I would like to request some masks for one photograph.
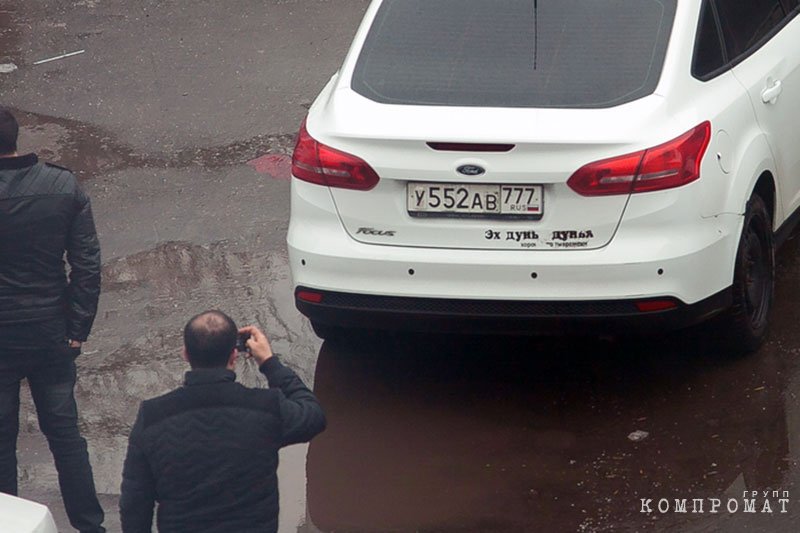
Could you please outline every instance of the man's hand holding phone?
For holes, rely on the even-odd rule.
[[[254,358],[258,365],[260,366],[274,355],[267,338],[256,326],[247,326],[237,330],[240,336],[249,336],[245,343],[246,347],[249,352],[250,356]]]

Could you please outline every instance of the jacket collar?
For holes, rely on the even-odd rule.
[[[38,163],[38,157],[33,153],[32,153],[21,156],[0,158],[0,170],[15,170],[33,166]]]
[[[202,385],[235,381],[236,375],[234,372],[225,368],[201,368],[186,372],[184,384],[187,386]]]

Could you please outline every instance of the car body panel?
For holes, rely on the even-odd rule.
[[[691,304],[730,285],[733,264],[728,259],[735,254],[742,217],[737,215],[723,215],[680,225],[669,224],[677,209],[689,211],[696,206],[697,196],[691,188],[685,188],[680,198],[674,199],[672,194],[662,194],[658,201],[663,209],[654,214],[651,201],[640,206],[633,202],[618,230],[619,236],[606,247],[596,250],[577,250],[566,253],[545,253],[514,250],[460,250],[370,245],[354,241],[339,223],[335,207],[327,189],[293,179],[291,209],[304,215],[291,219],[288,236],[289,257],[295,285],[337,291],[414,297],[532,299],[567,300],[579,298],[583,300],[663,296],[671,296]],[[697,262],[716,265],[714,269],[697,269]]]
[[[800,107],[800,62],[797,57],[800,46],[800,17],[795,17],[787,26],[754,53],[732,69],[733,73],[747,91],[759,125],[765,136],[775,161],[775,174],[782,177],[783,192],[781,206],[784,212],[790,213],[800,207],[800,148],[797,143],[798,136],[797,111]],[[775,90],[774,100],[763,102],[763,96],[767,90]]]
[[[524,110],[406,106],[390,106],[374,103],[356,94],[341,90],[336,104],[309,115],[307,125],[310,134],[321,142],[344,152],[359,154],[382,178],[365,203],[365,192],[335,188],[331,191],[342,221],[349,234],[359,242],[405,246],[486,249],[519,249],[522,242],[505,238],[507,232],[527,231],[538,235],[524,243],[538,249],[556,249],[560,241],[552,236],[564,231],[578,231],[592,236],[580,241],[589,249],[602,247],[611,240],[627,203],[625,195],[592,198],[588,210],[586,199],[570,189],[565,182],[581,166],[611,154],[623,155],[661,143],[693,126],[681,130],[664,114],[661,97],[652,96],[613,110]],[[541,220],[523,220],[464,218],[415,218],[409,215],[406,204],[406,187],[408,182],[530,184],[543,185],[544,214]],[[488,143],[509,143],[516,146],[508,153],[473,153],[436,151],[426,146],[427,142]],[[485,168],[485,174],[474,177],[459,175],[456,169],[465,163]],[[652,130],[644,139],[640,135],[642,125],[654,122],[664,125],[663,131]],[[502,239],[486,239],[489,230],[502,232]],[[391,124],[391,138],[385,139],[387,124]],[[360,233],[360,228],[372,228],[380,231]]]

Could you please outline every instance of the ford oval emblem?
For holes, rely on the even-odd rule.
[[[471,165],[462,165],[457,168],[457,172],[463,175],[470,176],[477,176],[481,175],[485,173],[485,169],[480,166],[476,165]]]

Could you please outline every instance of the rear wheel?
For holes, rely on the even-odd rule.
[[[763,200],[758,194],[754,194],[748,203],[741,237],[737,254],[732,289],[733,305],[725,317],[723,324],[726,336],[725,343],[729,348],[740,353],[747,353],[757,350],[766,336],[769,313],[772,305],[774,286],[774,248],[771,216]]]

